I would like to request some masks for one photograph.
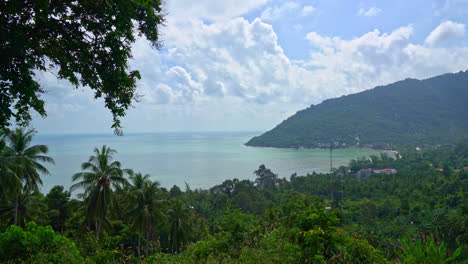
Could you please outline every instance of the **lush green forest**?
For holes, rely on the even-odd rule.
[[[402,150],[396,159],[384,154],[352,160],[347,167],[336,168],[333,174],[334,196],[334,208],[326,211],[325,206],[330,206],[330,174],[292,175],[289,179],[279,178],[263,164],[253,172],[257,177],[255,181],[234,179],[225,181],[207,190],[174,186],[168,190],[157,183],[157,175],[143,175],[135,168],[131,170],[112,158],[116,151],[106,146],[98,147],[82,165],[82,170],[71,176],[74,183],[70,190],[55,185],[47,194],[40,193],[41,176],[48,173],[46,166],[52,166],[54,160],[47,156],[48,146],[31,144],[34,130],[18,129],[3,133],[0,143],[0,262],[5,263],[463,263],[468,261],[468,169],[468,144],[459,142],[456,146],[427,148],[422,151]],[[392,167],[397,170],[397,174],[373,174],[359,181],[354,173],[362,168],[379,168]]]
[[[253,146],[282,147],[304,147],[311,148],[328,146],[333,142],[336,147],[359,147],[387,148],[399,146],[431,144],[435,145],[452,143],[467,139],[468,129],[466,100],[468,96],[468,71],[451,74],[445,74],[424,80],[408,79],[355,94],[327,100],[317,105],[313,105],[306,109],[298,112],[284,121],[273,129],[260,136],[252,138],[246,145]]]

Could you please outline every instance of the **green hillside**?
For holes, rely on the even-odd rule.
[[[306,109],[299,111],[271,130],[248,141],[245,145],[254,146],[277,147],[304,147],[309,148],[329,146],[331,141],[337,147],[367,146],[377,148],[393,147],[398,145],[445,144],[468,139],[468,71],[451,74],[446,74],[423,80],[408,79],[355,94],[327,100],[317,105],[313,105]]]

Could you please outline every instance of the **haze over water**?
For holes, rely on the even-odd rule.
[[[43,176],[43,184],[42,191],[47,192],[55,185],[62,185],[68,188],[72,183],[71,179],[73,174],[81,171],[81,163],[86,162],[96,146],[100,147],[105,144],[119,152],[114,157],[122,163],[122,168],[130,168],[137,172],[148,173],[164,187],[169,188],[176,184],[184,190],[186,181],[191,188],[208,188],[221,183],[227,179],[255,179],[254,170],[258,169],[259,165],[264,164],[281,177],[288,177],[294,173],[301,175],[314,172],[329,172],[329,149],[307,149],[301,150],[247,147],[242,145],[252,137],[261,134],[257,132],[185,132],[176,133],[127,134],[121,137],[113,135],[50,135],[36,134],[32,144],[44,144],[49,146],[49,156],[53,157],[56,165],[47,165],[51,175]],[[354,158],[378,153],[378,151],[365,149],[335,149],[333,153],[333,166],[337,167],[348,164],[349,160]]]

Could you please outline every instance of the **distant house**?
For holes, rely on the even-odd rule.
[[[442,172],[445,170],[441,168],[437,168],[434,170]]]
[[[373,173],[378,173],[391,174],[395,174],[397,171],[395,169],[391,168],[386,168],[384,169],[373,169]]]
[[[463,170],[463,171],[467,171],[468,169],[468,167],[464,167],[463,169],[454,169],[455,172],[459,172]]]
[[[390,167],[391,168],[386,168],[382,169],[378,168],[363,168],[357,172],[356,171],[356,175],[359,181],[365,177],[367,179],[372,173],[379,174],[393,174],[397,173],[397,170],[394,169]]]
[[[356,175],[358,179],[359,182],[362,178],[366,177],[365,178],[367,179],[372,173],[372,169],[370,168],[362,168],[362,169],[357,172],[356,171]]]

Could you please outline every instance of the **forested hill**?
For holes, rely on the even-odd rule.
[[[392,147],[402,145],[445,144],[468,139],[468,70],[463,72],[442,75],[423,80],[409,79],[378,87],[359,93],[328,100],[298,112],[284,121],[273,129],[248,141],[245,145],[254,146],[277,147],[302,147],[309,148],[329,146],[332,141],[336,147],[350,147],[354,146],[379,148]]]

